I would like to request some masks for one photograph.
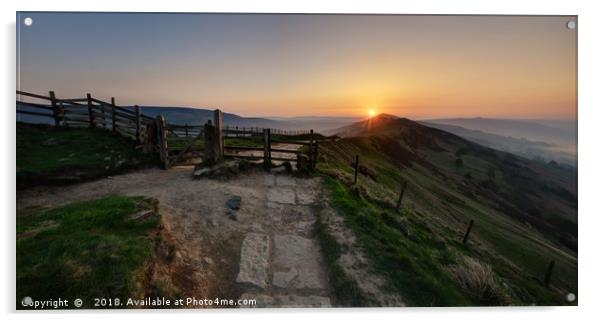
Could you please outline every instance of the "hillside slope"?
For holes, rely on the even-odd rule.
[[[467,301],[473,304],[568,304],[563,299],[567,292],[577,293],[577,216],[576,173],[561,167],[531,161],[511,154],[490,149],[443,131],[390,115],[380,115],[363,122],[358,122],[338,130],[342,139],[323,143],[317,169],[332,178],[332,199],[359,235],[364,248],[373,249],[373,264],[388,273],[393,283],[408,298],[418,304],[464,305]],[[475,266],[490,271],[499,288],[489,287],[495,297],[477,295],[463,276],[474,276]],[[401,214],[391,211],[398,197],[400,184],[403,180],[408,183]],[[546,288],[541,281],[550,259],[556,263],[552,286]],[[353,160],[360,155],[360,175],[358,188],[347,188],[353,181]],[[460,243],[469,220],[476,221],[467,246]]]

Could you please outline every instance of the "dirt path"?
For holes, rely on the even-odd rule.
[[[327,306],[331,305],[325,269],[318,244],[312,233],[312,227],[316,217],[312,206],[320,189],[319,179],[300,179],[289,176],[256,171],[225,181],[204,179],[191,180],[192,167],[179,167],[168,170],[150,169],[66,187],[32,189],[18,194],[17,209],[54,206],[116,194],[149,196],[159,199],[163,225],[176,245],[175,261],[183,269],[164,279],[184,296],[227,299],[252,298],[257,299],[257,306],[279,306],[292,307]],[[235,196],[241,197],[240,208],[236,211],[227,206],[227,202]]]

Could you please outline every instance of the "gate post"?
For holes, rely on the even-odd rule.
[[[53,113],[55,125],[57,127],[61,126],[60,125],[59,112],[58,103],[57,105],[55,93],[54,91],[49,91],[49,93],[52,109],[53,107]]]
[[[221,154],[221,144],[219,132],[217,128],[213,126],[211,120],[208,120],[203,129],[204,140],[204,144],[203,165],[212,165],[217,163],[222,160],[223,154]]]
[[[169,169],[169,161],[167,141],[167,134],[164,117],[161,115],[156,116],[157,134],[157,139],[159,147],[160,158],[163,169]]]
[[[216,161],[220,161],[223,160],[224,152],[224,139],[222,129],[222,114],[221,110],[217,109],[214,112],[214,117],[215,131],[217,143],[218,150],[217,151],[218,153],[216,157]]]
[[[271,146],[270,129],[268,128],[264,128],[263,130],[264,144],[264,157],[263,155],[264,161],[264,166],[267,171],[271,168]]]

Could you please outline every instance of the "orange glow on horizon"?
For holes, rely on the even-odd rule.
[[[189,15],[177,16],[183,23],[172,23],[172,14],[158,15],[150,20],[146,14],[103,14],[106,26],[120,26],[99,32],[96,20],[79,13],[51,13],[43,27],[19,31],[19,88],[32,93],[44,93],[52,89],[62,97],[78,97],[92,90],[94,97],[108,99],[115,96],[121,105],[174,106],[213,109],[248,117],[345,116],[372,118],[382,113],[417,119],[468,117],[554,119],[576,118],[577,109],[577,31],[566,28],[567,21],[577,16],[415,16],[393,15]],[[72,50],[72,46],[90,35],[98,39],[86,49],[91,55]],[[38,48],[57,33],[62,36],[51,44],[52,56]],[[123,43],[125,52],[109,50],[106,44]],[[146,26],[162,29],[160,37],[147,31]],[[132,25],[132,32],[122,32],[126,26]]]

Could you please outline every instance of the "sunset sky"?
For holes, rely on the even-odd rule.
[[[576,111],[576,30],[567,29],[566,23],[577,17],[510,16],[276,15],[201,14],[22,13],[17,17],[18,63],[17,89],[38,93],[54,90],[59,97],[83,97],[87,91],[100,98],[116,97],[118,104],[128,104],[214,108],[246,116],[367,116],[370,110],[414,118],[469,117],[538,118],[574,118]],[[27,28],[22,22],[25,17],[31,17],[34,23]]]

